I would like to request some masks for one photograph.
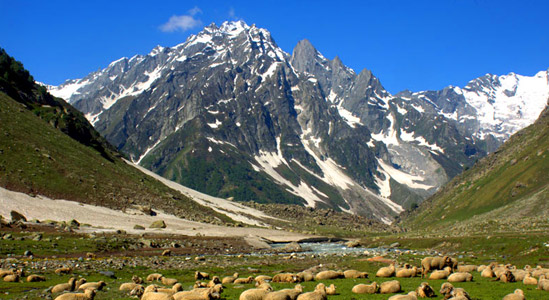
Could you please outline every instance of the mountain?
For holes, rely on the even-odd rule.
[[[450,179],[500,144],[506,135],[497,136],[484,129],[485,123],[463,125],[459,117],[480,115],[479,111],[467,98],[456,95],[450,99],[447,93],[431,92],[390,94],[370,71],[364,70],[357,74],[338,58],[328,60],[306,40],[299,42],[291,55],[281,50],[267,30],[239,21],[207,26],[201,33],[191,36],[183,43],[171,48],[157,47],[149,54],[120,59],[82,79],[70,80],[57,87],[49,87],[50,92],[66,99],[85,114],[99,132],[133,161],[167,178],[211,195],[243,201],[299,204],[354,213],[390,222],[392,217],[428,197]],[[494,79],[488,82],[492,86],[471,85],[471,92],[497,87]],[[462,101],[454,106],[446,103],[455,99]],[[500,129],[505,133],[516,128],[511,126]],[[528,104],[538,99],[524,99]],[[497,96],[489,101],[499,103]]]
[[[495,152],[482,159],[470,169],[457,176],[443,188],[432,197],[420,204],[418,208],[403,218],[403,224],[414,229],[420,229],[445,228],[449,230],[459,230],[459,232],[490,230],[496,225],[497,230],[511,226],[515,228],[534,228],[543,226],[546,233],[549,213],[549,178],[546,173],[549,168],[549,106],[546,106],[535,123],[515,133]]]
[[[52,198],[69,200],[123,210],[139,205],[170,212],[186,219],[216,223],[234,222],[209,208],[199,205],[184,195],[167,187],[153,178],[144,174],[122,160],[122,156],[95,131],[82,114],[64,101],[49,94],[44,87],[36,84],[33,78],[21,63],[17,61],[0,48],[0,125],[2,129],[0,136],[0,187],[33,195],[42,195]]]

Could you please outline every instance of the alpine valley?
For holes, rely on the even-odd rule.
[[[108,66],[81,79],[69,80],[58,86],[48,86],[50,93],[67,101],[82,112],[99,133],[136,163],[164,177],[210,195],[242,201],[296,204],[337,210],[374,218],[390,223],[393,217],[425,200],[452,178],[498,147],[515,132],[533,123],[544,108],[549,97],[549,71],[542,71],[531,77],[514,74],[499,76],[489,74],[473,80],[463,88],[450,86],[439,91],[389,93],[369,70],[358,73],[343,64],[339,58],[327,59],[307,40],[300,41],[290,55],[279,48],[267,30],[239,21],[210,26],[175,47],[156,47],[149,54],[119,59]]]

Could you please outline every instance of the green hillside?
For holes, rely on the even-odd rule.
[[[156,209],[160,209],[191,220],[219,223],[232,222],[228,218],[200,205],[176,191],[169,188],[124,162],[121,155],[99,135],[87,121],[82,114],[61,99],[53,97],[42,87],[34,83],[32,76],[21,65],[0,48],[0,187],[29,194],[38,194],[53,198],[59,198],[118,209],[122,209],[135,205],[149,205]]]
[[[433,196],[420,205],[417,209],[403,217],[403,224],[413,229],[456,228],[467,231],[476,231],[492,229],[501,229],[509,226],[527,229],[547,225],[549,210],[549,111],[547,107],[536,122],[530,126],[516,133],[494,153],[482,159],[470,169],[455,178]]]

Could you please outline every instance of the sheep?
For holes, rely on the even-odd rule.
[[[12,275],[16,273],[12,270],[0,269],[0,278],[3,278],[8,275]]]
[[[168,286],[172,286],[176,284],[177,282],[178,284],[178,280],[173,278],[171,278],[161,277],[160,279],[162,283],[163,284]]]
[[[417,300],[417,293],[414,291],[412,291],[405,295],[396,295],[392,296],[387,300]]]
[[[497,278],[502,282],[516,282],[516,280],[513,274],[510,270],[506,270],[504,273],[500,274],[501,275]]]
[[[334,284],[332,284],[328,287],[326,287],[326,294],[329,295],[335,295],[337,294],[336,287]]]
[[[448,277],[448,282],[466,282],[471,281],[473,280],[473,276],[469,273],[465,272],[456,272],[458,273],[454,273],[449,276]]]
[[[441,285],[441,289],[440,292],[444,297],[444,299],[461,300],[471,300],[471,299],[466,291],[462,288],[453,288],[455,287],[451,284],[452,283],[446,282]]]
[[[132,277],[132,281],[137,284],[141,284],[143,283],[143,279],[140,277],[136,275],[133,275]]]
[[[55,273],[59,275],[65,274],[69,274],[72,273],[72,268],[70,267],[61,267],[63,268],[59,268],[55,270]]]
[[[32,274],[33,275],[30,275],[26,278],[27,282],[35,282],[46,281],[46,278],[44,276]]]
[[[129,294],[130,296],[134,296],[138,298],[139,298],[144,294],[144,290],[145,290],[143,286],[139,284],[133,288],[130,292]]]
[[[142,285],[134,282],[128,282],[126,283],[122,283],[119,288],[119,290],[124,291],[124,290],[129,291],[130,291],[136,288],[137,287],[143,287]]]
[[[100,282],[93,282],[85,283],[81,285],[76,289],[78,290],[83,290],[90,289],[101,290],[107,284],[103,281],[98,281]]]
[[[79,287],[83,284],[87,282],[88,281],[84,278],[80,278],[79,280],[75,282],[75,287],[74,289],[75,291],[78,290]]]
[[[264,300],[296,300],[299,294],[303,293],[303,287],[299,284],[298,284],[292,289],[285,289],[268,293],[265,297]]]
[[[537,289],[547,291],[549,291],[549,280],[547,279],[546,279],[545,275],[541,275],[538,280],[538,282]]]
[[[525,276],[523,280],[523,284],[528,285],[536,285],[538,284],[538,280],[530,275],[529,274]]]
[[[349,279],[349,278],[353,279],[362,278],[368,278],[368,273],[366,272],[362,272],[355,270],[347,270],[343,272],[344,274],[344,278]]]
[[[524,292],[520,289],[516,289],[514,292],[514,293],[509,294],[504,297],[503,296],[503,300],[525,300]]]
[[[309,271],[303,271],[296,274],[298,280],[296,281],[303,282],[314,281],[314,275]]]
[[[448,266],[451,267],[451,271],[454,272],[456,271],[458,264],[458,260],[455,258],[450,257],[450,259],[449,257],[450,262]]]
[[[344,278],[344,273],[340,271],[326,270],[328,271],[323,271],[316,274],[315,279],[316,280],[327,280],[340,278]]]
[[[446,279],[449,275],[451,270],[450,267],[447,267],[443,270],[436,270],[431,273],[429,277],[429,279],[433,280]]]
[[[268,293],[273,291],[272,287],[268,284],[264,283],[260,287],[246,290],[241,293],[239,299],[240,300],[263,300],[266,296]]]
[[[170,294],[168,294],[160,292],[147,292],[142,295],[141,300],[174,300],[174,297]]]
[[[380,286],[380,293],[383,294],[394,293],[402,292],[400,282],[397,280],[393,280],[391,281],[383,282]]]
[[[396,277],[399,278],[409,278],[414,277],[416,276],[418,271],[417,267],[413,266],[415,267],[408,269],[402,269],[397,271],[396,273]]]
[[[236,280],[239,276],[239,273],[234,273],[233,276],[228,276],[223,278],[221,282],[223,283],[221,284],[226,284],[233,283],[235,279]],[[256,279],[257,281],[257,276]]]
[[[526,276],[531,274],[529,273],[531,272],[524,270],[513,270],[511,271],[514,277],[517,282],[519,281],[523,281]]]
[[[466,272],[470,273],[477,270],[478,267],[475,265],[460,265],[457,267],[457,271],[460,272]]]
[[[453,262],[451,258],[447,256],[443,256],[445,257],[426,257],[421,261],[421,265],[423,269],[422,272],[422,278],[424,278],[429,271],[432,270],[441,270],[448,266],[452,269],[453,263]]]
[[[95,296],[96,292],[94,289],[88,289],[83,292],[85,293],[68,293],[60,295],[54,299],[57,300],[93,300]]]
[[[197,280],[193,286],[194,289],[202,288],[206,288],[207,287],[207,283],[203,282],[202,282],[198,280],[198,282]]]
[[[280,274],[276,274],[272,279],[272,282],[282,283],[283,282],[287,282],[294,283],[298,281],[296,274],[290,273],[278,273]]]
[[[326,286],[322,283],[320,283],[316,286],[315,291],[302,294],[300,294],[297,298],[297,300],[326,300],[327,298]]]
[[[196,271],[195,274],[195,280],[199,280],[204,279],[208,280],[210,279],[210,275],[209,274],[204,272]]]
[[[481,277],[490,278],[494,277],[495,275],[493,270],[492,267],[489,266],[485,268],[481,271]]]
[[[395,274],[395,268],[394,264],[392,264],[388,267],[383,267],[379,269],[376,273],[376,277],[385,277],[383,278],[389,277],[393,277]]]
[[[253,282],[254,280],[255,279],[251,276],[250,276],[246,278],[239,278],[235,279],[234,284],[249,284]]]
[[[369,285],[363,284],[359,284],[355,285],[352,289],[352,292],[358,294],[372,294],[377,293],[379,287],[377,283],[378,282],[374,282]]]
[[[51,290],[51,293],[59,293],[65,291],[74,291],[75,289],[76,278],[70,278],[68,281],[68,283],[63,283],[55,285]]]
[[[423,298],[427,298],[436,297],[436,295],[434,291],[430,285],[426,282],[422,282],[420,286],[416,289],[416,293],[418,297]]]
[[[164,293],[167,294],[172,295],[178,292],[183,291],[182,285],[180,283],[176,283],[176,284],[171,287],[173,288],[158,288],[157,287],[156,292]]]
[[[542,275],[549,276],[549,269],[545,268],[541,268],[539,265],[537,268],[532,271],[532,276],[534,277],[538,277],[538,278]]]
[[[176,300],[205,300],[218,299],[220,298],[219,294],[213,292],[209,289],[197,289],[199,290],[183,291],[179,292],[173,295],[173,299]]]
[[[153,274],[149,274],[146,278],[147,283],[148,282],[157,281],[162,280],[160,279],[164,276],[162,274],[156,273],[151,273]]]
[[[260,275],[256,276],[254,280],[257,282],[261,281],[266,282],[272,281],[273,278],[271,276],[263,275]],[[238,276],[235,277],[238,278]],[[237,274],[239,273],[234,273]]]
[[[13,275],[8,275],[4,276],[3,280],[6,282],[19,282],[20,277],[19,274],[11,274]]]
[[[209,283],[208,281],[207,287],[212,287],[216,286],[216,285],[221,283],[221,281],[219,277],[217,276],[213,276],[211,281],[210,279]]]

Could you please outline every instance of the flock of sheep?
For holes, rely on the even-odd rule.
[[[314,291],[303,293],[303,287],[298,283],[309,281],[323,281],[341,278],[349,278],[353,279],[368,278],[368,273],[355,270],[338,271],[328,270],[314,274],[310,271],[295,273],[282,273],[272,276],[262,275],[254,277],[240,278],[238,273],[223,278],[196,271],[195,276],[196,283],[191,291],[184,291],[177,279],[166,277],[158,273],[149,274],[145,280],[134,275],[131,282],[122,283],[118,289],[143,300],[203,300],[218,299],[226,286],[256,283],[254,288],[243,291],[240,295],[239,300],[326,300],[327,296],[337,294],[335,284],[328,286],[319,282]],[[439,290],[445,299],[458,300],[470,300],[468,293],[463,288],[455,288],[451,283],[473,281],[472,271],[479,271],[481,276],[504,282],[514,282],[521,281],[527,285],[536,285],[539,290],[549,291],[549,269],[539,267],[533,268],[529,266],[519,269],[511,265],[502,265],[495,263],[488,265],[459,265],[456,259],[444,255],[444,257],[427,257],[422,260],[420,267],[407,265],[398,266],[394,264],[378,269],[375,277],[386,278],[394,277],[401,278],[419,277],[433,279],[446,279]],[[54,300],[93,300],[97,292],[107,285],[104,281],[88,282],[82,278],[78,280],[73,277],[66,283],[58,284],[49,288],[52,294],[59,294]],[[399,280],[391,280],[382,283],[358,284],[351,289],[353,294],[392,294],[403,292]],[[415,300],[419,298],[436,297],[433,289],[427,282],[423,282],[416,290],[405,294],[391,296],[388,300]],[[0,278],[7,282],[17,282],[24,275],[22,270],[8,270],[0,269]],[[522,289],[516,289],[514,293],[505,296],[502,300],[519,300],[526,299]],[[270,283],[296,283],[294,288],[274,291]],[[26,278],[27,282],[46,281],[45,276],[33,274]],[[72,268],[59,268],[54,272],[60,275],[72,273]],[[153,283],[162,283],[163,287]],[[145,286],[144,282],[152,283]]]

